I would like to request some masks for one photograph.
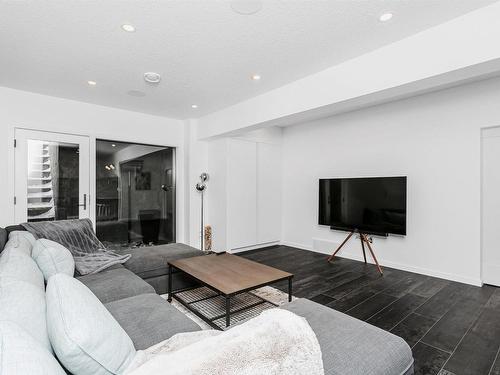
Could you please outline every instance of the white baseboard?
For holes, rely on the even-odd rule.
[[[278,245],[280,244],[280,241],[272,241],[274,242],[269,242],[255,245],[238,248],[232,249],[227,252],[231,253],[238,253],[251,250],[254,250],[271,246]]]
[[[417,267],[405,264],[378,259],[381,266],[384,266],[401,270],[449,280],[481,287],[483,284],[481,280],[448,273],[426,268]],[[324,251],[319,249],[315,249],[311,246],[287,241],[281,241],[281,245],[288,246],[323,254],[331,255],[335,248],[335,246],[332,251]],[[363,258],[361,254],[354,254],[343,251],[342,254],[337,256],[348,259],[359,261],[363,261]],[[372,260],[367,257],[367,261],[372,264],[374,264]]]
[[[320,252],[313,249],[312,246],[309,246],[297,243],[286,241],[281,241],[280,244],[284,246],[288,246],[298,248],[303,250],[307,250],[315,252]]]

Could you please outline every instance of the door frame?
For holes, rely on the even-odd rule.
[[[27,193],[27,176],[18,176],[18,163],[26,163],[26,140],[31,139],[45,141],[51,141],[75,144],[79,144],[79,204],[83,204],[84,194],[86,194],[86,208],[79,207],[79,217],[86,218],[92,218],[90,179],[90,137],[83,135],[63,133],[32,129],[20,128],[14,128],[14,171],[13,175],[14,181],[13,187],[14,191],[14,219],[16,223],[23,222],[27,214],[27,203],[25,199],[21,199]]]
[[[485,280],[484,263],[485,254],[484,233],[484,198],[485,200],[484,191],[485,168],[484,151],[484,138],[500,138],[500,126],[495,126],[481,127],[479,132],[480,142],[480,276],[481,284],[485,284],[495,285],[490,283],[492,280]],[[486,136],[484,135],[489,132],[497,134],[493,135]]]
[[[178,163],[179,159],[178,158],[179,146],[162,145],[144,142],[139,142],[131,140],[125,140],[119,137],[93,137],[91,141],[91,147],[90,160],[91,164],[90,177],[91,193],[94,200],[92,204],[92,214],[91,219],[94,227],[94,231],[96,231],[97,217],[96,207],[97,199],[97,174],[96,170],[97,164],[97,142],[100,141],[120,143],[127,143],[133,145],[148,146],[168,149],[173,149],[172,171],[173,175],[172,180],[174,188],[173,210],[174,214],[173,222],[174,234],[174,239],[176,243],[183,234],[179,228],[180,221],[179,218],[179,189],[177,184],[179,180],[178,175],[179,166]]]

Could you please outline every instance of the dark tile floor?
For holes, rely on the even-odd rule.
[[[384,267],[384,276],[380,277],[373,265],[337,257],[333,263],[327,263],[325,255],[284,246],[277,246],[240,254],[250,259],[294,273],[294,296],[305,297],[389,331],[405,339],[412,349],[415,360],[415,374],[464,375],[500,375],[500,288],[486,286],[482,288]],[[274,285],[287,292],[287,283]]]

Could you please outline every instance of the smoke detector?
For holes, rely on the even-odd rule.
[[[161,75],[157,73],[153,72],[147,72],[145,73],[144,74],[144,80],[149,83],[159,83],[161,80]]]

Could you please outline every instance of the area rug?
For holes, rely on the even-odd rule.
[[[266,286],[246,293],[242,293],[231,298],[231,311],[237,311],[231,314],[231,327],[243,321],[259,315],[262,311],[288,303],[288,294],[270,286]],[[210,318],[218,318],[213,321],[220,329],[226,329],[225,324],[225,299],[207,287],[202,287],[179,293],[177,294],[185,301],[191,304],[194,300],[193,306],[204,315]],[[173,299],[171,304],[177,309],[196,323],[203,329],[212,329],[214,328],[200,318],[175,299]],[[167,293],[161,296],[167,300]],[[262,299],[266,301],[257,305]],[[293,301],[297,297],[292,297]]]

